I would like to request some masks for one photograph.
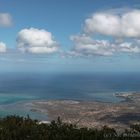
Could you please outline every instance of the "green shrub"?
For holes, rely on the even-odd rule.
[[[100,130],[95,128],[80,128],[75,125],[66,123],[63,123],[59,116],[56,121],[53,121],[49,124],[40,124],[37,120],[33,120],[28,116],[24,118],[25,117],[15,116],[8,116],[0,119],[0,140],[140,140],[140,126],[139,124],[131,125],[130,128],[121,133],[118,134],[115,129],[105,126],[101,129]]]

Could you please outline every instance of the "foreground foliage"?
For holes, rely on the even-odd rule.
[[[94,128],[90,129],[86,128],[79,128],[75,125],[65,123],[64,124],[58,116],[58,121],[53,121],[49,124],[38,124],[40,123],[36,120],[32,120],[29,116],[25,118],[24,117],[14,116],[8,116],[5,118],[0,119],[0,140],[140,140],[140,126],[139,124],[131,125],[129,130],[124,130],[124,132],[118,134],[115,130],[115,129],[104,126],[102,129],[98,130]]]

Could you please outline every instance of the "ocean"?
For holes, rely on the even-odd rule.
[[[40,73],[30,73],[32,72],[24,73],[15,72],[7,73],[0,73],[0,116],[2,116],[12,114],[16,114],[21,115],[31,113],[28,111],[23,109],[23,111],[22,111],[19,106],[19,109],[14,110],[13,104],[17,102],[24,101],[36,100],[40,99],[53,100],[69,100],[67,99],[76,100],[88,100],[108,102],[118,102],[122,100],[114,96],[115,93],[122,92],[127,92],[125,93],[132,92],[139,92],[140,90],[140,73],[108,73],[101,73],[97,72],[91,73],[44,73],[46,72]],[[8,109],[6,109],[2,106],[10,105],[13,107]],[[33,115],[35,114],[30,114]]]

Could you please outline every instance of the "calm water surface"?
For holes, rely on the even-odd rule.
[[[140,73],[68,73],[60,74],[62,73],[57,74],[35,73],[1,73],[0,76],[0,103],[1,105],[5,105],[18,102],[19,101],[25,101],[37,99],[45,99],[49,100],[58,99],[63,99],[86,100],[94,100],[108,102],[117,102],[121,100],[113,96],[114,93],[119,92],[139,92],[140,90]],[[1,112],[0,116],[11,113],[11,109],[10,111],[5,111],[1,106],[0,110]],[[13,109],[13,112],[17,114],[29,113],[28,111],[23,109],[23,112],[21,113],[17,109],[17,111]]]

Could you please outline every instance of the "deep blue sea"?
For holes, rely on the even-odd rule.
[[[7,103],[16,101],[16,100],[40,98],[53,99],[67,99],[88,100],[93,100],[108,101],[115,102],[116,98],[113,98],[113,93],[120,92],[139,92],[140,90],[140,73],[79,73],[57,73],[59,74],[53,73],[1,73],[0,76],[0,103]]]
[[[18,72],[16,73],[13,72],[9,73],[0,73],[0,104],[2,105],[14,103],[20,101],[25,101],[37,99],[43,99],[52,100],[61,99],[88,100],[92,100],[108,102],[116,102],[120,101],[120,99],[115,97],[113,93],[120,92],[139,92],[140,90],[140,73],[96,73],[61,73],[30,73],[32,72],[24,73]],[[7,114],[10,112],[6,111],[6,112]],[[3,115],[2,111],[1,112]]]

